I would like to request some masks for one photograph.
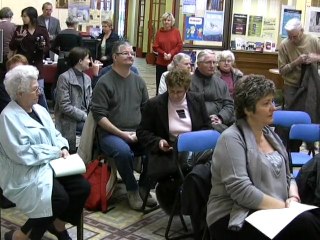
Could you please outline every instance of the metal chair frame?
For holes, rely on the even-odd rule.
[[[199,131],[196,131],[184,133],[179,135],[177,139],[175,152],[176,156],[175,158],[178,169],[179,175],[183,183],[185,177],[181,167],[178,160],[177,162],[179,153],[186,152],[200,152],[211,149],[215,148],[217,141],[220,135],[220,133],[215,130],[203,130]],[[179,210],[179,215],[183,228],[187,232],[179,236],[170,238],[169,234],[172,224],[173,218],[177,209],[178,203],[180,202],[181,190],[182,183],[176,194],[175,200],[171,210],[171,213],[168,222],[165,234],[165,238],[168,240],[173,240],[185,238],[193,236],[194,232],[188,232],[187,227],[180,209]]]

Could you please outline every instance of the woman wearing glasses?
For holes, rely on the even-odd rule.
[[[238,69],[234,67],[235,61],[235,57],[233,53],[229,50],[224,50],[219,53],[217,57],[218,64],[217,68],[216,75],[226,82],[227,85],[229,90],[230,96],[233,97],[234,95],[234,89],[235,85],[239,79],[243,76],[243,73]]]
[[[69,154],[67,140],[56,130],[50,115],[44,108],[37,104],[40,93],[38,81],[38,71],[34,66],[22,65],[14,68],[7,73],[4,82],[5,87],[12,100],[5,108],[0,115],[0,185],[3,190],[3,195],[15,204],[28,218],[24,225],[20,229],[7,232],[4,237],[5,240],[18,239],[26,239],[41,240],[44,233],[48,230],[60,240],[71,240],[65,227],[66,221],[74,225],[79,224],[82,211],[85,202],[90,192],[90,184],[80,175],[76,175],[58,178],[54,178],[53,171],[49,164],[51,160],[62,157],[66,158]]]
[[[100,37],[97,38],[101,40],[98,47],[98,59],[103,63],[103,67],[110,65],[113,63],[112,55],[112,51],[113,43],[119,40],[119,36],[113,30],[113,24],[111,19],[107,19],[107,20],[102,21],[102,33],[98,36]]]

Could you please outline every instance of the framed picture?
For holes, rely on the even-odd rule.
[[[305,28],[304,26],[305,31],[318,36],[319,38],[320,36],[320,8],[316,7],[308,7],[307,10],[306,15]]]

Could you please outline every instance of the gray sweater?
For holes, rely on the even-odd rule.
[[[98,123],[103,117],[107,117],[109,121],[121,130],[130,131],[135,131],[141,120],[141,109],[148,99],[148,94],[146,85],[141,77],[131,72],[129,76],[126,78],[121,77],[118,73],[112,70],[100,78],[94,89],[92,99],[92,105],[91,109],[94,120]]]
[[[210,115],[214,114],[219,116],[222,120],[222,123],[226,125],[231,125],[234,121],[234,107],[233,100],[230,95],[228,88],[225,82],[221,79],[215,75],[208,77],[201,74],[197,68],[195,72],[192,76],[192,79],[190,89],[190,91],[202,93],[204,94],[205,102],[208,114]]]
[[[291,180],[287,153],[280,139],[269,127],[265,127],[263,131],[266,138],[276,151],[276,155],[280,157],[281,161],[274,161],[266,160],[260,152],[256,143],[254,135],[249,126],[245,120],[239,120],[233,125],[223,132],[214,151],[212,166],[212,188],[209,197],[207,208],[207,222],[209,226],[225,216],[230,215],[229,227],[234,228],[241,228],[245,218],[248,214],[250,210],[257,210],[262,200],[264,193],[284,201],[288,198],[288,192]],[[243,135],[242,135],[238,128],[242,129]]]

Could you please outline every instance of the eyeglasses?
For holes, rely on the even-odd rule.
[[[126,57],[130,55],[134,57],[135,57],[136,53],[135,52],[131,52],[126,51],[122,52],[115,53],[118,55],[126,56]]]
[[[224,59],[226,60],[220,60],[220,62],[230,64],[232,63],[232,60],[228,59]]]
[[[217,62],[215,61],[201,61],[198,63],[202,63],[207,65],[211,64],[212,65],[217,65]]]
[[[41,93],[41,90],[39,86],[36,86],[38,87],[30,92],[31,93]]]

